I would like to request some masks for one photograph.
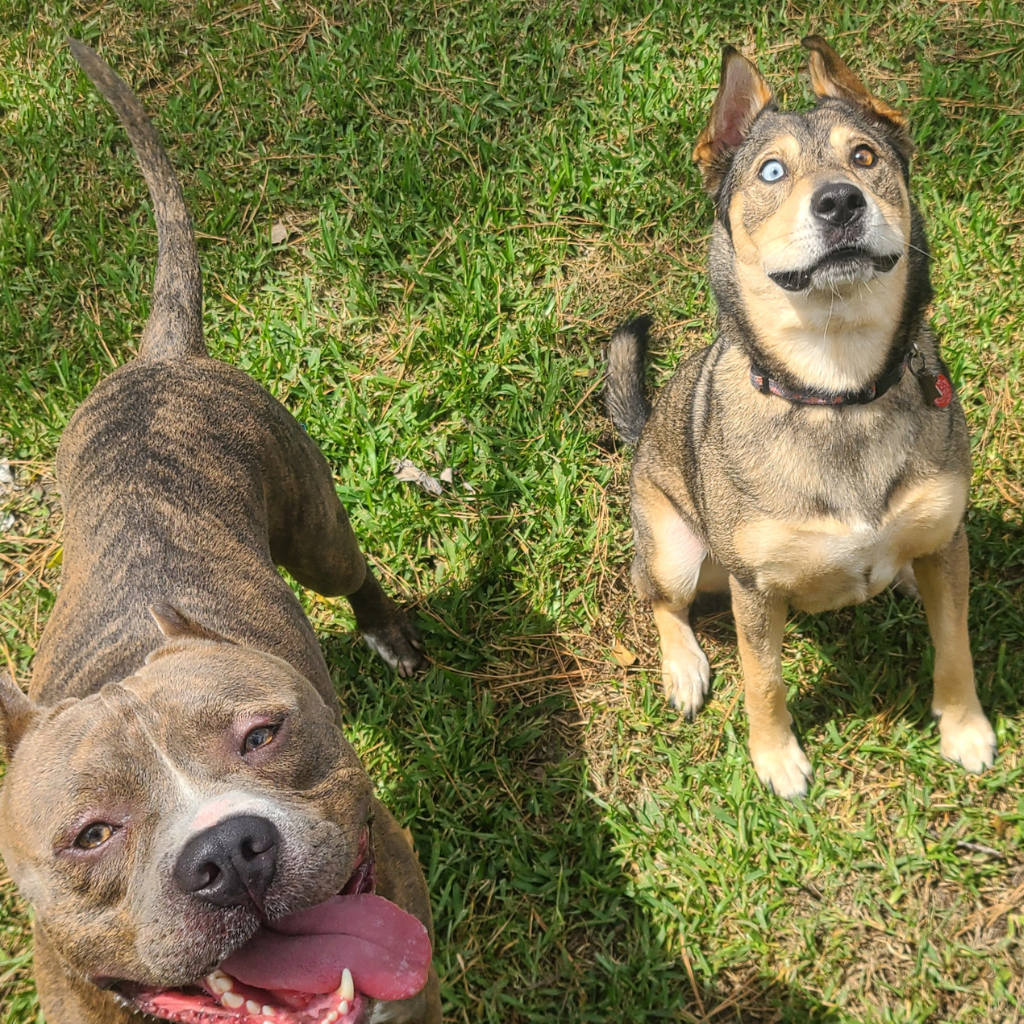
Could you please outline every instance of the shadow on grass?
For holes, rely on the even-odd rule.
[[[550,617],[537,611],[522,593],[505,549],[497,543],[479,550],[470,590],[438,590],[421,598],[419,619],[434,666],[421,678],[409,681],[386,675],[349,639],[328,643],[326,652],[358,746],[390,807],[412,831],[431,891],[446,1020],[510,1022],[591,1021],[839,1021],[832,1010],[796,986],[764,978],[755,964],[736,964],[714,977],[700,951],[684,949],[688,932],[704,943],[704,921],[688,922],[681,911],[662,916],[634,898],[636,864],[625,863],[595,790],[585,740],[589,710],[576,702],[574,688],[588,674]]]

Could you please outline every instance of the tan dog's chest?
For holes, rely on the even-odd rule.
[[[944,547],[951,539],[964,512],[968,480],[952,474],[942,474],[914,484],[899,492],[880,522],[829,517],[795,520],[765,518],[743,523],[735,530],[733,539],[737,556],[752,570],[759,590],[785,594],[794,607],[813,612],[861,602],[881,592],[910,561]]]

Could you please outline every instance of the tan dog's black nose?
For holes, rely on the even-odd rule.
[[[220,907],[251,906],[262,911],[264,895],[274,876],[280,835],[273,823],[262,817],[248,815],[229,818],[203,831],[191,839],[182,850],[173,871],[174,881],[180,890]]]
[[[861,190],[853,184],[846,182],[824,184],[812,195],[811,208],[815,217],[837,227],[844,227],[858,219],[866,208],[866,200]]]

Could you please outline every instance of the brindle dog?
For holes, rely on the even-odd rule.
[[[992,765],[996,754],[995,735],[977,700],[967,629],[968,555],[963,523],[970,478],[968,428],[925,316],[931,293],[925,232],[908,190],[912,144],[904,116],[870,93],[823,39],[804,38],[817,105],[808,114],[778,112],[770,88],[755,66],[730,47],[724,50],[719,93],[693,153],[717,211],[710,249],[710,277],[719,312],[716,342],[683,363],[662,391],[649,420],[642,392],[647,321],[621,327],[611,342],[605,403],[624,440],[637,445],[631,479],[631,513],[636,550],[632,574],[639,596],[652,602],[661,641],[663,682],[669,700],[688,715],[698,712],[708,691],[709,665],[690,626],[689,608],[699,591],[727,589],[731,595],[744,676],[752,761],[762,782],[787,799],[805,794],[812,769],[792,730],[781,668],[782,635],[789,606],[809,611],[839,608],[874,596],[900,576],[916,579],[936,649],[933,710],[938,717],[942,754],[977,773]]]
[[[48,1024],[141,1024],[145,1015],[192,1024],[342,1024],[441,1020],[438,983],[431,966],[431,913],[423,875],[408,839],[376,797],[354,750],[342,735],[336,694],[314,633],[275,562],[321,594],[348,596],[366,640],[405,675],[420,663],[415,630],[377,584],[364,561],[322,455],[291,415],[248,376],[207,356],[203,336],[200,274],[192,227],[174,172],[137,98],[91,49],[72,40],[72,53],[124,122],[149,185],[160,240],[154,294],[138,357],[103,381],[76,413],[61,442],[56,466],[66,514],[62,587],[35,659],[29,696],[0,677],[0,748],[9,765],[0,798],[0,846],[10,873],[34,908],[36,981]]]

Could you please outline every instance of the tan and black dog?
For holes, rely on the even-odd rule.
[[[731,594],[744,677],[752,761],[761,780],[784,798],[805,794],[812,769],[792,730],[781,668],[781,645],[788,607],[817,612],[863,601],[913,572],[936,648],[933,703],[945,756],[978,773],[993,763],[996,737],[977,700],[967,629],[968,555],[963,523],[970,477],[967,425],[925,317],[931,294],[925,232],[908,190],[911,143],[904,116],[870,93],[823,39],[806,37],[815,107],[806,114],[779,112],[758,69],[732,48],[724,50],[719,92],[694,154],[716,209],[709,270],[718,309],[718,339],[679,367],[648,418],[643,391],[646,320],[621,327],[610,344],[606,405],[624,440],[637,444],[631,480],[631,514],[636,550],[632,574],[639,596],[652,602],[662,648],[662,676],[669,700],[688,715],[699,711],[708,690],[709,666],[689,624],[689,608],[698,591],[727,589]]]
[[[71,41],[73,54],[125,123],[150,188],[158,227],[159,249],[153,301],[137,358],[104,380],[76,413],[61,442],[56,466],[66,514],[62,588],[36,655],[29,696],[0,678],[0,747],[8,763],[0,801],[0,846],[8,869],[34,910],[36,982],[48,1024],[132,1024],[147,1015],[188,1024],[337,1024],[441,1021],[438,981],[431,966],[431,914],[424,878],[410,843],[382,804],[341,729],[336,694],[313,631],[275,563],[321,594],[348,596],[365,639],[405,676],[420,664],[415,631],[369,573],[320,452],[288,412],[245,374],[208,357],[202,333],[202,292],[193,229],[174,172],[138,100],[90,48]]]

